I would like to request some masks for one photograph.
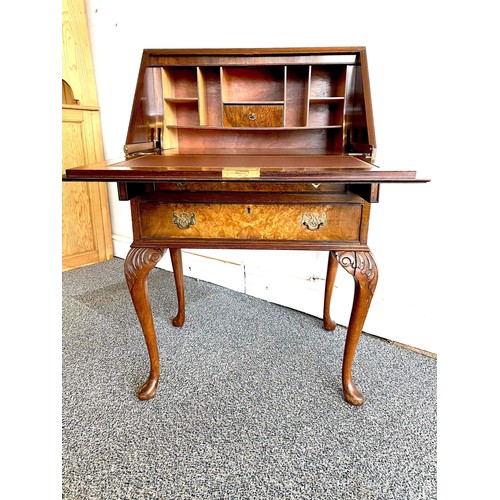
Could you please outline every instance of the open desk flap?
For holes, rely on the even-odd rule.
[[[132,182],[144,181],[148,182],[161,181],[197,181],[238,180],[252,179],[253,181],[306,182],[372,183],[395,182],[425,182],[425,179],[416,179],[416,171],[398,170],[386,170],[352,156],[340,155],[207,155],[183,155],[174,156],[152,155],[141,156],[121,161],[108,161],[67,169],[65,180],[83,181]]]

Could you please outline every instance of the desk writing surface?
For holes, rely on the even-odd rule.
[[[170,180],[174,181],[191,180],[222,180],[232,176],[223,174],[229,170],[235,171],[234,178],[241,178],[237,171],[254,170],[250,175],[254,180],[348,182],[418,182],[415,171],[401,170],[386,170],[350,155],[324,155],[314,154],[310,155],[242,154],[210,154],[196,155],[192,154],[160,155],[153,154],[134,157],[123,161],[93,164],[73,168],[66,171],[68,180],[135,181],[153,181]]]

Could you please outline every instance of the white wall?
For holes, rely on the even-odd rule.
[[[481,135],[476,132],[477,122],[465,116],[474,106],[474,88],[464,88],[464,79],[479,67],[469,59],[473,55],[487,60],[486,55],[461,41],[459,26],[468,13],[454,11],[450,16],[458,26],[443,33],[450,20],[448,8],[435,2],[393,3],[395,9],[382,8],[380,2],[314,2],[292,4],[257,0],[247,4],[235,2],[167,2],[151,0],[147,2],[86,0],[101,115],[105,155],[107,159],[121,156],[126,134],[141,54],[144,48],[251,47],[365,45],[368,53],[378,150],[377,163],[388,168],[416,169],[422,177],[431,176],[432,183],[417,185],[381,185],[381,204],[373,204],[369,243],[379,266],[379,283],[364,330],[373,334],[437,353],[440,340],[449,333],[443,320],[444,310],[450,258],[457,243],[462,244],[473,235],[459,231],[462,224],[453,219],[458,213],[453,204],[461,200],[463,188],[457,184],[456,176],[469,158],[467,148],[476,145]],[[209,280],[321,316],[326,259],[326,254],[305,252],[190,251],[184,253],[185,274]],[[110,184],[112,223],[116,256],[125,257],[132,238],[128,202],[118,202],[115,186]],[[340,269],[333,299],[332,316],[341,324],[347,324],[352,300],[352,278]],[[209,260],[199,255],[209,255],[220,260]],[[162,263],[169,268],[167,257]]]

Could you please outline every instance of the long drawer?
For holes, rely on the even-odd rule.
[[[357,242],[363,239],[363,202],[303,204],[267,203],[190,203],[149,200],[145,199],[136,204],[135,238],[142,240],[182,239],[219,240],[244,240],[341,241]]]

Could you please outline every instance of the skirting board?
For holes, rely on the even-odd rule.
[[[182,250],[184,275],[212,283],[321,318],[323,314],[324,292],[328,252],[246,250],[193,250]],[[384,292],[384,283],[380,280],[363,331],[426,355],[433,355],[432,350],[427,348],[418,334],[413,332],[409,317],[398,314],[390,314],[394,307],[394,303],[387,303],[387,296]],[[339,267],[332,297],[331,310],[331,317],[340,325],[346,326],[349,321],[354,291],[354,282],[352,276]],[[125,259],[132,242],[132,238],[113,235],[114,253],[116,257]],[[412,314],[423,322],[425,312],[418,309],[416,304],[409,304]],[[170,258],[166,256],[158,263],[159,268],[172,271]]]

